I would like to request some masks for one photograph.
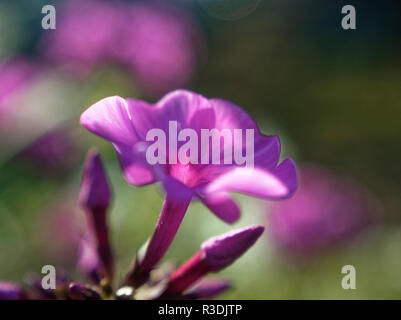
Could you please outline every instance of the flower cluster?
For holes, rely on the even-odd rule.
[[[234,223],[239,217],[239,208],[229,194],[230,191],[243,192],[257,197],[278,199],[290,197],[295,190],[297,182],[294,164],[290,158],[279,164],[280,145],[277,137],[263,135],[252,118],[239,107],[221,99],[208,99],[193,92],[178,90],[167,95],[154,106],[137,100],[112,97],[104,99],[89,108],[81,115],[81,124],[94,133],[112,142],[118,153],[126,181],[134,185],[142,185],[160,181],[166,192],[166,198],[155,230],[149,241],[138,251],[131,269],[122,282],[115,286],[115,261],[107,221],[107,214],[112,196],[110,187],[99,154],[95,151],[90,151],[86,161],[79,196],[79,203],[86,213],[87,231],[81,238],[77,266],[91,280],[90,284],[76,282],[64,276],[57,279],[57,289],[44,291],[37,279],[32,279],[28,288],[8,283],[0,283],[0,295],[2,299],[146,299],[197,299],[213,297],[230,287],[230,283],[222,279],[204,278],[210,273],[216,273],[230,265],[248,250],[263,233],[264,226],[251,226],[235,230],[205,241],[190,259],[176,269],[168,262],[158,265],[171,244],[192,199],[199,199],[217,216],[227,223]],[[161,165],[148,165],[144,157],[147,142],[145,132],[152,128],[165,128],[171,120],[177,121],[180,127],[198,130],[205,128],[255,129],[255,142],[254,169],[234,164],[202,164],[180,163]]]

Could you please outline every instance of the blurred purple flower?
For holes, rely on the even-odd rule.
[[[203,277],[210,272],[218,272],[230,265],[247,251],[254,244],[264,231],[264,227],[260,226],[252,226],[234,230],[220,236],[211,238],[202,244],[200,250],[172,274],[169,279],[166,289],[163,295],[165,297],[172,297],[181,295],[184,291]]]
[[[61,263],[66,263],[70,264],[75,261],[80,240],[84,231],[82,222],[86,222],[81,217],[81,213],[75,201],[64,194],[63,193],[64,199],[54,202],[39,221],[37,228],[46,232],[41,232],[43,239],[42,241],[48,244],[45,248],[51,256]]]
[[[97,300],[101,299],[101,297],[99,293],[88,286],[84,284],[74,282],[69,285],[68,290],[69,297],[74,300]]]
[[[2,126],[10,124],[11,120],[17,113],[21,111],[21,107],[12,103],[12,99],[31,83],[32,80],[38,71],[38,68],[26,60],[22,59],[15,59],[9,61],[0,63],[0,126]]]
[[[51,32],[48,32],[43,40],[43,54],[50,60],[79,75],[84,75],[91,71],[94,67],[101,63],[105,63],[111,59],[111,49],[118,44],[117,38],[119,30],[119,25],[124,21],[124,13],[120,9],[120,2],[113,3],[96,0],[70,0],[65,3],[63,7],[60,8],[57,23],[57,29]]]
[[[34,273],[30,274],[26,277],[24,282],[26,283],[28,291],[28,299],[33,300],[56,300],[62,297],[66,297],[67,291],[68,286],[71,281],[63,269],[57,267],[56,280],[56,289],[47,289],[43,288],[42,283],[42,277]]]
[[[374,213],[377,208],[374,198],[370,195],[360,186],[352,180],[341,178],[326,170],[318,167],[305,167],[300,170],[300,185],[294,196],[290,199],[272,204],[269,222],[272,235],[277,244],[288,252],[297,255],[317,253],[354,236],[364,229],[373,221]]]
[[[49,33],[43,40],[43,54],[50,60],[78,74],[86,74],[99,65],[110,63],[121,66],[130,71],[140,87],[149,95],[157,96],[175,88],[185,86],[192,77],[199,63],[203,50],[203,37],[200,29],[192,15],[184,9],[167,2],[155,1],[145,1],[133,3],[124,3],[116,0],[112,3],[96,0],[70,0],[60,11],[57,28],[54,32]]]
[[[55,119],[66,121],[66,113],[61,112],[61,119],[51,99],[61,98],[52,91],[48,96],[49,84],[56,83],[54,89],[63,86],[52,78],[52,73],[40,63],[32,62],[22,58],[16,58],[0,64],[0,132],[2,143],[3,156],[5,161],[23,160],[28,162],[44,173],[57,173],[65,171],[75,164],[77,159],[78,144],[74,138],[73,126],[69,123],[54,124]]]
[[[262,134],[254,120],[242,109],[228,101],[217,99],[208,99],[191,91],[177,90],[166,95],[154,105],[142,101],[117,97],[106,98],[93,105],[81,115],[81,124],[91,132],[113,143],[119,155],[125,178],[130,184],[140,186],[160,181],[167,193],[166,199],[154,234],[149,243],[146,254],[142,261],[138,262],[136,268],[146,275],[163,256],[174,238],[190,202],[193,197],[200,199],[214,214],[227,223],[233,223],[239,218],[240,210],[228,193],[232,191],[240,192],[267,199],[279,199],[289,197],[294,193],[297,183],[295,166],[291,159],[287,159],[278,165],[280,154],[280,143],[277,136],[266,136]],[[201,137],[201,129],[228,129],[233,131],[237,129],[251,129],[254,133],[254,168],[249,168],[235,164],[223,164],[224,150],[220,153],[220,164],[199,164],[188,163],[164,164],[150,165],[146,160],[147,133],[152,129],[161,129],[167,136],[166,141],[169,141],[169,121],[176,121],[178,128],[191,128]],[[244,140],[238,151],[242,154],[246,147]],[[137,270],[133,277],[140,277]],[[197,157],[202,157],[200,149]],[[237,151],[231,148],[232,155]],[[167,158],[173,158],[168,153]],[[178,142],[179,146],[185,142]]]
[[[47,132],[23,149],[20,154],[21,158],[28,161],[44,172],[49,173],[54,173],[63,172],[71,168],[78,160],[77,153],[79,149],[78,145],[73,136],[72,129],[68,126],[59,126]]]
[[[123,30],[123,47],[118,49],[122,60],[131,67],[135,78],[148,95],[158,96],[174,89],[184,87],[192,78],[199,62],[204,49],[204,44],[200,29],[196,22],[196,18],[192,16],[182,7],[175,6],[165,1],[142,1],[127,8],[127,22]]]
[[[9,282],[0,281],[0,300],[22,300],[27,299],[27,296],[25,290],[19,285]]]

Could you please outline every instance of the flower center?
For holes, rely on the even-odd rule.
[[[194,188],[199,186],[202,184],[209,182],[205,177],[203,177],[201,169],[199,165],[185,164],[178,163],[178,164],[169,165],[169,174],[176,179],[185,185],[190,188]]]

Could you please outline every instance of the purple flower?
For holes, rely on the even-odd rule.
[[[0,300],[23,300],[27,299],[27,296],[25,290],[20,286],[16,284],[10,282],[6,282],[0,281]]]
[[[179,296],[189,287],[210,272],[218,272],[230,265],[250,248],[263,233],[265,227],[259,226],[247,227],[229,232],[220,236],[211,238],[202,244],[200,250],[170,276],[166,289],[163,295],[165,297],[172,297]]]
[[[298,255],[316,253],[356,235],[371,223],[376,207],[374,199],[356,183],[349,179],[341,178],[326,170],[318,167],[305,167],[300,170],[300,185],[295,195],[290,199],[273,204],[269,218],[272,235],[277,244],[288,252]]]
[[[88,153],[85,165],[79,197],[79,202],[81,206],[85,211],[87,215],[87,220],[89,231],[81,246],[81,261],[82,265],[88,266],[93,260],[92,264],[96,270],[101,276],[104,272],[108,279],[112,280],[114,272],[114,262],[111,248],[109,238],[106,215],[111,198],[111,193],[101,160],[97,152],[93,150]],[[90,268],[86,267],[87,271]],[[94,272],[94,269],[90,273]]]
[[[150,241],[144,258],[138,262],[132,278],[138,278],[142,273],[147,274],[154,265],[162,258],[172,241],[185,214],[187,208],[192,198],[198,198],[218,217],[228,223],[233,223],[239,218],[240,210],[228,193],[232,191],[240,192],[267,199],[280,199],[289,197],[294,193],[297,183],[295,167],[292,159],[287,159],[278,165],[280,154],[280,144],[277,136],[264,136],[253,119],[239,107],[223,99],[208,99],[191,91],[178,90],[166,95],[155,106],[139,100],[116,97],[105,98],[92,106],[81,115],[81,124],[91,132],[113,143],[121,162],[125,179],[131,184],[139,186],[160,181],[167,193],[166,199],[154,234]],[[239,154],[248,153],[247,138],[233,135],[224,140],[224,147],[219,153],[215,153],[216,147],[211,140],[202,145],[213,148],[205,159],[200,138],[204,130],[224,130],[231,133],[237,130],[251,131],[254,139],[251,150],[253,168],[226,162],[226,157],[233,159]],[[154,128],[164,133],[169,144],[165,155],[168,160],[166,164],[158,163],[151,165],[147,156],[150,144],[148,134]],[[176,149],[183,147],[184,142],[176,139],[178,129],[191,129],[197,137],[195,164],[178,161]],[[175,130],[171,130],[171,123],[175,123]],[[228,144],[233,148],[227,149]]]
[[[185,86],[193,76],[198,65],[203,48],[203,37],[194,17],[184,9],[167,2],[153,1],[146,1],[134,3],[125,3],[118,1],[110,2],[94,0],[71,0],[61,9],[56,30],[48,34],[43,43],[43,53],[50,60],[77,74],[86,74],[98,66],[112,63],[130,71],[138,84],[147,94],[157,96],[177,87]]]

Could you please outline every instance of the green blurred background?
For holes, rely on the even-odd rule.
[[[210,97],[221,97],[235,102],[254,116],[266,134],[279,134],[282,144],[283,157],[291,156],[298,164],[315,163],[356,179],[378,198],[382,209],[380,221],[374,229],[346,245],[334,248],[306,262],[298,263],[280,253],[270,239],[267,219],[269,203],[239,195],[243,216],[235,227],[258,223],[268,226],[265,235],[245,256],[220,274],[234,281],[235,288],[223,295],[223,299],[312,299],[401,298],[401,148],[401,16],[401,4],[397,1],[362,1],[262,0],[257,8],[247,16],[234,21],[221,20],[208,14],[195,0],[175,1],[192,11],[199,20],[206,37],[206,54],[201,66],[188,88]],[[73,248],[67,255],[64,250],[69,245],[56,238],[62,234],[53,224],[54,216],[61,211],[65,222],[62,229],[79,228],[82,213],[76,204],[85,152],[92,146],[100,148],[115,195],[110,215],[113,244],[118,256],[119,269],[122,274],[127,270],[137,249],[152,234],[164,197],[156,185],[138,188],[129,186],[123,179],[116,155],[111,145],[92,135],[77,125],[80,113],[98,99],[111,95],[143,97],[130,76],[120,68],[99,68],[88,77],[78,80],[54,70],[39,84],[26,103],[61,111],[44,113],[43,131],[67,119],[78,126],[75,131],[79,147],[74,160],[74,166],[60,173],[42,172],[30,163],[14,158],[17,151],[35,138],[29,134],[15,140],[13,131],[0,135],[0,278],[21,282],[29,271],[39,273],[44,264],[53,264],[75,272]],[[56,7],[64,1],[0,0],[0,58],[5,59],[18,55],[37,58],[39,43],[46,31],[40,28],[42,6],[50,2]],[[233,228],[219,220],[199,203],[193,203],[166,257],[182,262],[196,251],[203,240]],[[344,31],[341,27],[341,6],[352,3],[357,9],[357,30]],[[348,264],[354,265],[357,271],[357,290],[343,290],[341,286],[341,267]]]

